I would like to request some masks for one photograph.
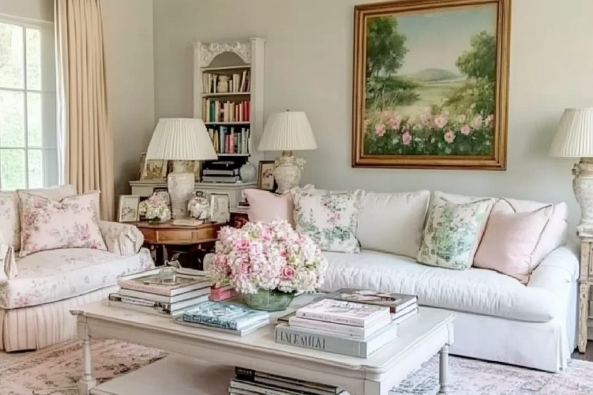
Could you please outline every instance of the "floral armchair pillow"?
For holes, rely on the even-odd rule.
[[[67,197],[58,202],[47,198],[21,191],[17,191],[21,202],[21,243],[20,258],[33,253],[46,250],[66,248],[90,248],[102,250],[107,250],[100,228],[97,213],[100,191],[89,192],[84,194]]]
[[[294,212],[295,227],[297,231],[310,237],[317,243],[321,250],[337,252],[356,253],[360,252],[360,242],[355,238],[362,198],[365,192],[360,190],[340,192],[321,190],[305,187],[291,190],[295,207]]]

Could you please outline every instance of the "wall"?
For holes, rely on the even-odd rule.
[[[108,95],[110,103],[110,110],[114,139],[114,161],[115,195],[117,200],[120,194],[130,194],[128,181],[138,179],[139,160],[141,152],[146,151],[154,126],[154,69],[153,38],[153,6],[151,0],[101,0],[102,4],[107,61]]]
[[[570,171],[573,160],[549,158],[547,152],[558,120],[564,107],[593,106],[593,27],[589,20],[593,12],[593,0],[515,0],[513,4],[511,60],[508,168],[506,172],[474,171],[351,169],[351,121],[353,8],[355,4],[375,1],[343,0],[154,0],[154,29],[156,116],[192,116],[192,41],[231,40],[256,36],[266,38],[265,87],[265,117],[273,112],[288,109],[306,111],[316,134],[319,149],[303,154],[307,161],[303,182],[327,188],[361,188],[378,191],[402,191],[428,188],[457,193],[483,195],[500,195],[554,202],[564,200],[568,202],[571,210],[571,222],[574,226],[580,214],[572,192]]]
[[[54,17],[53,0],[2,0],[0,3],[0,14],[4,14],[24,18],[47,21],[53,22]]]

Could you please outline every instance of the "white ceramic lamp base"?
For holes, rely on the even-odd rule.
[[[276,165],[274,171],[274,177],[278,186],[277,193],[282,194],[299,185],[303,168],[305,163],[305,160],[301,158],[296,158],[292,155],[292,151],[284,151],[281,156],[276,159]]]
[[[580,205],[581,211],[581,219],[579,224],[577,227],[577,232],[580,237],[593,237],[593,158],[581,158],[579,163],[575,164],[573,168],[573,172],[574,178],[573,183],[573,187],[576,199]]]
[[[171,205],[172,217],[175,219],[189,217],[188,206],[188,201],[192,198],[195,187],[195,176],[193,172],[188,172],[184,161],[173,161],[173,172],[169,173],[168,178],[168,189],[171,201]]]

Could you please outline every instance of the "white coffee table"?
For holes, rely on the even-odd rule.
[[[440,394],[447,394],[448,347],[453,341],[453,326],[454,314],[439,309],[421,308],[420,313],[401,324],[398,339],[366,359],[350,357],[274,343],[274,325],[269,325],[247,336],[241,337],[219,332],[188,327],[174,323],[171,318],[155,316],[108,306],[104,301],[83,306],[71,312],[77,316],[79,337],[83,343],[83,372],[79,385],[79,394],[140,395],[153,395],[167,393],[179,395],[191,394],[218,395],[225,393],[234,372],[233,367],[238,366],[309,381],[338,386],[347,390],[353,395],[387,395],[390,389],[397,385],[413,371],[436,354],[440,353]],[[93,338],[111,338],[164,350],[176,354],[137,371],[97,386],[92,374],[92,364],[90,343]],[[294,300],[289,311],[274,315],[274,319],[310,302],[314,296],[304,295]]]

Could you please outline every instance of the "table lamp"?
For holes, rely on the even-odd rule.
[[[146,159],[173,160],[173,170],[168,176],[168,189],[171,201],[171,209],[173,218],[181,218],[188,217],[188,203],[193,194],[195,187],[195,176],[192,169],[188,169],[186,161],[207,160],[214,160],[218,158],[207,130],[201,119],[187,118],[172,118],[168,119],[160,119],[156,127],[147,150]]]
[[[277,192],[281,194],[299,185],[302,171],[305,163],[305,159],[294,157],[292,151],[299,150],[311,150],[317,148],[316,141],[305,112],[287,111],[273,114],[269,117],[264,129],[263,135],[259,145],[259,151],[282,151],[282,155],[276,159],[276,165],[274,171],[274,177],[278,186]]]
[[[582,237],[593,237],[593,108],[572,108],[566,110],[561,118],[557,132],[551,146],[549,154],[554,157],[569,157],[580,158],[579,163],[575,164],[572,171],[574,176],[573,185],[575,196],[581,208],[581,219],[577,229],[578,235]]]

